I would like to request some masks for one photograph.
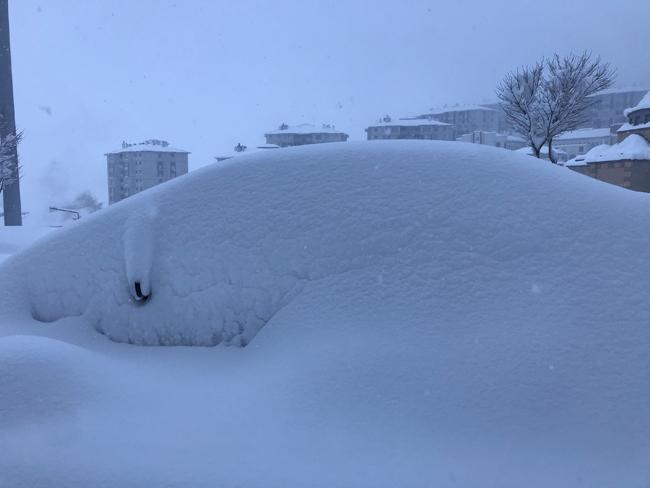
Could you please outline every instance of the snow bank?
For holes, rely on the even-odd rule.
[[[20,250],[26,247],[43,236],[56,229],[44,226],[39,226],[25,225],[23,226],[18,226],[2,227],[0,230],[0,262]]]
[[[586,153],[583,160],[587,163],[627,160],[650,160],[650,144],[641,136],[637,134],[631,134],[619,143],[610,146],[606,145],[597,146]]]
[[[479,145],[434,141],[376,141],[301,147],[242,156],[231,163],[207,167],[134,196],[51,236],[0,264],[0,363],[17,375],[2,392],[24,388],[25,419],[10,428],[0,427],[0,486],[302,486],[419,487],[492,486],[633,488],[649,485],[650,429],[650,336],[648,195],[622,189],[520,154]],[[249,344],[246,348],[144,348],[108,341],[93,329],[117,341],[151,345]],[[42,388],[45,401],[67,405],[64,415],[42,417],[34,402]],[[10,337],[14,334],[49,337],[35,345]],[[133,284],[137,279],[150,298],[138,301]]]
[[[92,362],[93,355],[85,349],[52,339],[33,336],[10,336],[0,340],[0,426],[0,430],[21,423],[31,423],[36,416],[42,420],[53,417],[72,413],[83,406],[97,394],[98,387],[93,384],[102,379],[89,366]]]

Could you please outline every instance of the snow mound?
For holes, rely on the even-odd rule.
[[[585,154],[584,159],[586,163],[590,163],[625,160],[650,160],[650,143],[644,138],[637,134],[631,134],[622,141],[613,145],[600,145],[595,147]]]
[[[0,428],[20,422],[30,422],[37,417],[41,420],[71,412],[79,408],[95,395],[93,383],[100,379],[92,372],[93,355],[84,349],[57,340],[34,336],[9,336],[0,339]]]
[[[378,141],[299,147],[253,154],[197,171],[129,198],[52,235],[0,264],[0,353],[2,406],[14,416],[26,412],[13,428],[0,430],[0,486],[124,486],[423,487],[494,486],[624,488],[648,487],[650,448],[650,322],[649,195],[625,190],[518,153],[478,145],[435,141]],[[136,347],[103,339],[93,328],[117,341],[151,345],[249,344],[247,348]],[[49,403],[63,402],[65,415],[49,418],[37,404],[42,389]],[[54,339],[1,338],[16,333],[50,336]]]
[[[572,213],[550,220],[551,198],[574,209],[583,208],[586,193],[575,193],[576,186],[590,186],[577,175],[559,174],[520,155],[451,143],[387,142],[312,147],[243,156],[234,163],[210,167],[138,195],[41,242],[5,262],[0,275],[17,277],[1,284],[8,289],[0,294],[0,313],[27,311],[38,321],[52,322],[65,317],[81,316],[85,322],[115,341],[147,345],[246,345],[270,319],[308,285],[333,276],[369,268],[389,275],[411,270],[424,275],[416,288],[424,287],[441,295],[450,292],[445,276],[454,275],[459,262],[473,262],[469,283],[494,291],[502,302],[544,265],[562,268],[566,260],[555,262],[546,249],[562,246],[561,255],[572,261],[568,251],[578,245],[582,234],[596,234],[595,222],[576,219]],[[493,269],[494,276],[504,276],[498,288],[477,270]],[[547,240],[543,249],[534,243]]]

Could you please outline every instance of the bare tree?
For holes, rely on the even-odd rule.
[[[572,55],[562,58],[557,55],[547,61],[546,65],[548,72],[545,82],[545,88],[542,93],[541,107],[546,128],[546,137],[549,150],[549,157],[552,162],[556,163],[552,150],[552,145],[554,138],[563,133],[577,129],[588,121],[587,114],[588,110],[597,101],[591,96],[612,86],[615,75],[609,64],[602,62],[600,58],[593,58],[590,53],[585,52],[578,56]]]
[[[593,95],[611,86],[614,79],[614,72],[609,65],[587,52],[578,55],[572,55],[562,58],[556,54],[550,60],[542,60],[533,66],[520,69],[515,72],[508,73],[497,89],[497,95],[502,103],[509,125],[516,133],[525,138],[535,157],[539,158],[542,148],[547,145],[551,162],[556,162],[552,149],[553,140],[562,133],[577,129],[587,121],[587,111],[595,102]]]
[[[524,138],[536,157],[540,157],[541,150],[546,142],[546,131],[540,104],[541,94],[544,88],[544,60],[532,66],[519,69],[515,72],[508,73],[497,89],[497,95],[503,106],[508,124],[515,132]]]

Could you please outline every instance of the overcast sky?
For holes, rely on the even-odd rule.
[[[132,0],[10,0],[10,11],[17,124],[26,134],[20,150],[24,172],[22,187],[25,208],[32,210],[58,204],[89,188],[103,201],[107,201],[105,152],[119,147],[121,142],[160,138],[190,151],[190,170],[211,163],[214,155],[230,150],[238,141],[251,146],[263,142],[263,132],[283,123],[332,123],[348,132],[352,139],[364,139],[364,128],[384,113],[399,116],[421,113],[435,105],[493,101],[495,86],[505,72],[546,55],[590,50],[610,62],[618,72],[617,85],[650,88],[650,51],[646,42],[650,26],[650,0],[530,0],[370,1]]]

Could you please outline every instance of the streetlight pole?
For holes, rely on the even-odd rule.
[[[16,133],[12,75],[8,6],[8,0],[0,0],[0,137],[3,141],[8,137],[15,137]],[[16,144],[11,144],[10,150],[14,153],[8,155],[9,172],[10,176],[3,189],[4,220],[5,226],[17,226],[22,225],[19,170]]]

